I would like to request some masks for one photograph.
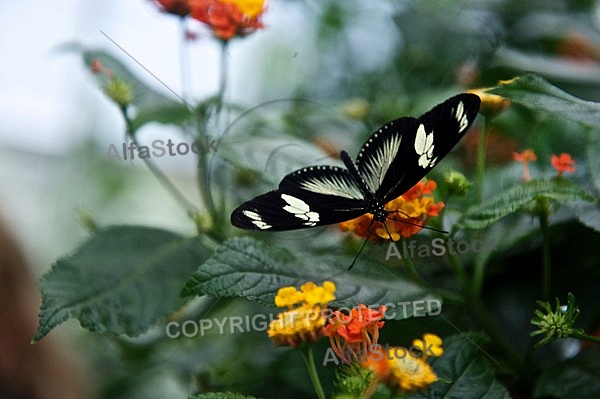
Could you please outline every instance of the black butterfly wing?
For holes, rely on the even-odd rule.
[[[314,166],[301,169],[286,176],[280,184],[278,189],[259,196],[240,205],[231,215],[231,221],[234,226],[248,230],[275,231],[291,230],[337,223],[355,218],[367,212],[369,204],[359,185],[364,186],[381,202],[386,203],[404,193],[425,176],[457,143],[473,122],[479,109],[480,101],[478,96],[471,94],[460,94],[445,101],[417,119],[406,117],[395,120],[379,128],[362,147],[357,157],[356,166],[359,176],[354,177],[348,170],[332,166]],[[359,184],[356,179],[362,180]]]
[[[356,159],[356,167],[371,191],[385,204],[406,192],[426,175],[458,142],[470,127],[478,112],[481,98],[473,94],[459,94],[438,105],[417,119],[408,117],[396,119],[377,130],[362,147]]]
[[[284,177],[277,190],[271,191],[244,203],[234,210],[231,216],[231,221],[234,226],[248,230],[271,231],[285,231],[337,223],[355,218],[365,213],[366,205],[363,194],[348,171],[334,166],[311,166],[293,172]]]

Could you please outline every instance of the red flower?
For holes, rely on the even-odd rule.
[[[258,0],[251,1],[231,0],[189,0],[189,4],[191,9],[191,16],[195,19],[209,26],[212,31],[214,36],[222,40],[226,41],[236,36],[245,36],[263,27],[261,20],[262,14],[264,11],[264,1]]]
[[[524,166],[523,180],[527,181],[531,180],[528,163],[531,161],[537,160],[537,157],[534,151],[530,149],[525,149],[522,153],[518,153],[514,152],[513,157],[514,161],[523,162]]]
[[[513,153],[513,159],[516,161],[523,162],[536,161],[537,157],[534,151],[530,149],[526,149],[521,153]]]
[[[558,172],[557,176],[561,176],[565,172],[576,172],[575,165],[575,160],[573,160],[570,154],[566,153],[561,153],[560,156],[552,155],[551,160],[552,165]]]
[[[96,74],[100,73],[102,71],[103,67],[100,61],[96,58],[92,60],[91,64],[91,68],[93,73]]]
[[[103,65],[99,59],[95,58],[94,58],[91,63],[91,68],[92,72],[96,75],[101,74],[108,78],[112,78],[112,71]]]
[[[155,4],[159,7],[165,12],[181,16],[187,16],[190,12],[189,0],[154,0]]]

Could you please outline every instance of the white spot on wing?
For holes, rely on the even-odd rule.
[[[319,214],[316,212],[311,212],[308,204],[300,199],[287,194],[281,194],[281,198],[288,204],[282,209],[292,214],[298,218],[304,220],[304,225],[309,226],[315,226],[319,220]]]
[[[468,125],[468,119],[466,114],[464,111],[464,105],[462,101],[460,101],[455,112],[455,118],[457,122],[459,125],[459,133],[463,132],[466,128]]]
[[[304,224],[307,226],[315,226],[319,220],[319,213],[310,211],[309,205],[305,202],[293,196],[286,194],[281,194],[281,198],[289,205],[283,207],[284,210],[305,221]]]
[[[258,227],[259,228],[265,230],[271,228],[272,226],[263,221],[261,216],[257,213],[252,211],[246,210],[242,211],[242,213],[251,220],[252,218],[252,223]]]
[[[434,145],[433,140],[433,131],[428,134],[426,133],[424,125],[420,124],[417,130],[414,146],[416,152],[419,156],[418,163],[422,168],[433,167],[438,157],[433,158]]]

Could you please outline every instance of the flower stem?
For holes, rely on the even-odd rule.
[[[224,96],[226,88],[227,79],[228,71],[228,54],[227,50],[228,46],[228,41],[223,41],[221,46],[220,63],[220,72],[218,92],[217,96],[217,100],[216,113],[220,114],[221,110],[224,100]]]
[[[577,333],[573,333],[569,336],[579,339],[589,341],[589,342],[600,343],[600,337],[588,335],[588,334]]]
[[[220,213],[216,208],[213,202],[209,185],[209,157],[207,151],[201,151],[198,157],[198,172],[197,176],[198,182],[198,186],[203,203],[212,220],[212,225],[222,225]],[[216,99],[215,112],[215,120],[211,126],[218,128],[220,124],[222,108],[224,101],[224,96],[226,87],[228,71],[227,52],[227,41],[223,41],[221,51],[219,86]],[[199,121],[197,138],[201,143],[205,142],[207,135],[207,127],[208,121]],[[212,229],[208,233],[213,238],[220,242],[224,239],[224,232],[219,229]]]
[[[181,84],[182,96],[185,101],[189,101],[190,94],[191,88],[191,81],[190,60],[188,43],[187,36],[187,20],[185,16],[182,16],[179,21],[180,25],[179,52],[180,64]]]
[[[485,117],[481,128],[479,137],[477,153],[476,164],[476,186],[477,200],[481,203],[483,200],[483,188],[485,172],[486,156],[487,145],[486,122]]]
[[[473,274],[471,288],[471,297],[479,299],[481,295],[481,293],[483,286],[483,281],[485,276],[486,262],[486,258],[481,252],[476,256]]]
[[[459,258],[456,254],[448,254],[449,262],[455,274],[458,278],[462,284],[463,292],[467,291],[469,284],[469,279],[467,274],[465,271],[463,262]]]
[[[543,241],[542,244],[542,298],[547,300],[550,294],[551,278],[551,269],[550,246],[549,219],[549,200],[546,198],[539,200],[542,202],[539,217]]]
[[[196,207],[183,196],[183,195],[168,178],[151,160],[150,158],[141,158],[149,169],[157,179],[174,197],[187,212],[191,216],[197,213]],[[135,144],[136,148],[140,147],[135,136],[135,132],[132,125],[132,122],[127,113],[127,106],[119,107],[126,124],[126,136]]]
[[[322,387],[319,379],[314,361],[314,357],[312,347],[311,345],[306,345],[300,349],[304,359],[306,365],[314,388],[318,398],[321,399],[325,399],[326,397]]]

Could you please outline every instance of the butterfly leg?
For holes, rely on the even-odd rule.
[[[388,218],[391,220],[396,221],[407,224],[417,226],[423,229],[426,229],[434,231],[445,234],[449,234],[449,232],[447,231],[434,228],[425,226],[421,224],[408,221],[409,220],[400,219]],[[400,210],[395,210],[393,211],[389,211],[389,213],[403,213],[408,219],[410,216],[404,212]],[[387,231],[387,224],[386,226],[384,222],[384,225]]]

